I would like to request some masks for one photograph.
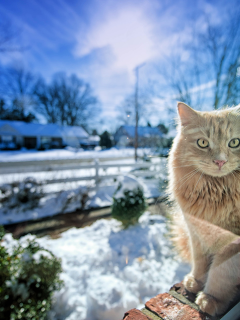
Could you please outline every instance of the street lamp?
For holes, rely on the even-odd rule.
[[[139,69],[145,65],[147,63],[143,63],[139,65],[134,69],[135,71],[136,76],[135,91],[135,141],[134,145],[135,151],[135,160],[137,163],[138,157],[137,153],[138,145],[138,122],[139,118],[138,103],[138,89],[139,73]]]

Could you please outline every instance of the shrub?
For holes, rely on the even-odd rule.
[[[41,188],[37,182],[34,178],[28,177],[22,182],[18,182],[10,184],[7,184],[0,186],[0,201],[5,210],[12,209],[17,207],[21,207],[23,211],[30,210],[38,206],[39,200],[43,197],[43,193]]]
[[[122,183],[120,183],[113,197],[112,213],[112,217],[122,222],[123,227],[126,228],[137,223],[140,216],[143,214],[147,207],[144,196],[142,188],[139,186],[137,186],[131,190],[125,188],[124,190]]]
[[[64,283],[58,278],[61,271],[61,264],[60,259],[56,258],[51,252],[39,246],[36,241],[28,239],[24,246],[15,240],[17,244],[11,248],[6,249],[3,239],[4,232],[2,226],[0,229],[0,240],[4,244],[0,246],[0,319],[8,319],[12,320],[21,319],[44,320],[47,319],[47,313],[51,306],[51,299],[54,290],[59,290]]]
[[[110,135],[108,131],[104,131],[100,136],[100,144],[98,144],[102,147],[108,148],[107,149],[112,147],[112,141]]]

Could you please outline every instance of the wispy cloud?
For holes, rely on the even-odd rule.
[[[145,15],[141,6],[137,7],[125,6],[118,11],[115,15],[108,16],[105,21],[99,21],[90,27],[83,40],[82,34],[77,35],[77,44],[74,52],[76,56],[81,57],[90,53],[97,48],[108,48],[112,56],[112,68],[117,69],[127,69],[132,71],[134,67],[143,62],[152,58],[156,52],[154,44],[152,40],[153,38],[153,25],[149,19]]]
[[[110,113],[112,119],[122,99],[134,90],[135,75],[133,71],[135,67],[143,62],[147,62],[146,66],[140,70],[139,83],[140,91],[148,81],[158,78],[157,71],[152,62],[161,60],[162,56],[169,56],[173,51],[180,50],[179,42],[188,43],[194,26],[199,29],[204,27],[204,22],[200,15],[205,11],[216,20],[222,17],[220,13],[224,10],[224,0],[213,0],[210,4],[209,0],[196,0],[192,7],[192,0],[178,0],[170,2],[166,0],[103,0],[75,1],[61,0],[49,1],[27,0],[23,1],[13,0],[9,1],[5,0],[0,4],[0,12],[2,16],[7,16],[18,26],[22,29],[23,43],[31,48],[27,51],[10,56],[0,57],[1,62],[7,63],[12,59],[22,59],[26,66],[32,70],[42,73],[48,80],[55,71],[64,71],[69,74],[74,73],[90,83],[102,104],[103,110],[102,116],[108,121]],[[156,105],[155,119],[157,119],[157,109],[161,115],[167,101],[159,102],[161,108]],[[201,87],[192,89],[193,91],[206,90],[210,84],[206,84]],[[186,61],[189,56],[185,55]]]

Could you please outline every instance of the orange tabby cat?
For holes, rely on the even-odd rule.
[[[184,279],[184,284],[187,290],[198,294],[196,301],[202,311],[212,315],[221,314],[228,308],[230,301],[234,299],[238,290],[236,285],[240,285],[240,180],[240,107],[231,108],[218,111],[204,112],[195,111],[183,103],[178,103],[179,123],[177,136],[174,141],[169,158],[169,172],[170,176],[169,191],[177,207],[176,213],[173,220],[176,245],[184,257],[191,262],[192,270]]]

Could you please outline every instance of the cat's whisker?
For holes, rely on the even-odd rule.
[[[236,175],[235,177],[234,172],[231,172],[231,173],[234,178],[234,180],[237,180]]]
[[[236,174],[236,176],[240,177],[240,172],[235,170],[231,173],[235,174],[234,173]]]
[[[203,172],[202,172],[196,184],[192,193],[194,193],[195,190],[203,174]]]
[[[190,165],[185,165],[174,167],[171,168],[176,168],[189,167],[193,166],[195,164],[188,164]]]
[[[190,178],[194,171],[195,174],[196,169],[194,170],[189,173],[185,175],[179,180],[178,181],[176,184],[176,186],[178,186],[181,182],[185,182],[183,181],[188,178],[189,176]],[[175,189],[177,190],[179,188]]]
[[[187,163],[188,164],[194,164],[195,165],[197,163],[206,164],[202,161],[198,160],[186,160],[182,159],[183,165]],[[181,164],[180,162],[179,165]]]
[[[200,160],[194,159],[188,160],[183,157],[179,156],[178,159],[181,159],[185,161],[202,161]]]
[[[188,160],[182,159],[182,161],[187,162],[202,162],[199,160]]]
[[[199,171],[198,169],[196,172],[195,172],[184,181],[183,181],[181,185],[176,189],[174,190],[177,190],[181,187],[188,181],[194,177]]]
[[[187,164],[179,166],[172,166],[172,168],[177,168],[190,167],[195,165],[197,163],[189,163],[191,164]],[[206,163],[202,161],[202,162],[198,160],[188,160],[191,161],[196,161],[198,163],[204,164],[204,167],[206,168],[210,168],[213,166],[210,164]]]
[[[193,173],[198,170],[197,168],[191,171],[185,175],[179,180],[178,180],[177,184],[178,183],[185,179],[185,178],[189,178],[187,177]]]
[[[190,179],[196,174],[199,172],[199,169],[196,169],[190,172],[190,173],[186,175],[175,184],[180,186],[179,187],[174,190],[176,191],[181,187]],[[182,182],[182,184],[180,185],[179,184]]]

